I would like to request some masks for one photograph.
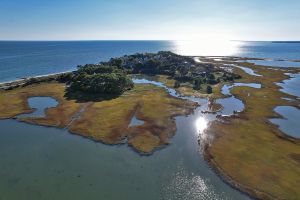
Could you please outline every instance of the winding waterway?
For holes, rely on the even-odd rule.
[[[176,118],[177,130],[171,141],[171,145],[157,151],[152,156],[141,156],[125,144],[112,146],[94,142],[88,139],[68,133],[68,130],[31,125],[12,120],[0,120],[1,131],[0,138],[0,155],[2,159],[0,163],[1,172],[0,187],[0,198],[5,199],[18,199],[23,198],[44,200],[56,198],[73,199],[150,199],[228,199],[250,199],[247,196],[234,189],[224,182],[213,172],[205,161],[201,152],[201,143],[208,142],[210,136],[205,134],[205,130],[211,121],[216,119],[216,114],[210,114],[201,112],[208,110],[208,100],[192,97],[180,97],[175,90],[168,88],[161,83],[144,79],[135,79],[135,83],[150,83],[164,88],[173,96],[198,102],[202,105],[190,116]],[[35,113],[40,115],[46,107],[53,107],[53,98],[37,97],[33,101],[40,102],[30,106],[37,108]],[[140,125],[134,123],[131,125]],[[229,107],[224,104],[225,108]]]
[[[224,182],[215,174],[204,160],[201,147],[212,139],[211,135],[206,134],[205,130],[211,121],[216,120],[216,115],[231,115],[244,109],[244,104],[229,93],[231,88],[241,86],[260,88],[261,84],[251,83],[247,84],[241,83],[235,83],[231,85],[225,85],[222,89],[223,94],[229,97],[216,101],[224,107],[215,114],[203,112],[208,110],[208,99],[181,96],[177,94],[175,90],[166,86],[162,83],[156,81],[144,79],[133,79],[136,84],[152,84],[166,89],[169,94],[175,97],[197,102],[201,105],[191,116],[176,118],[177,132],[171,141],[171,145],[157,151],[152,156],[140,156],[125,144],[112,146],[94,142],[88,139],[70,134],[67,130],[30,125],[13,120],[0,120],[1,131],[0,138],[0,155],[2,159],[0,163],[1,173],[0,186],[0,197],[4,199],[18,199],[25,196],[31,199],[41,199],[64,198],[81,199],[85,198],[94,199],[102,198],[109,199],[186,199],[249,199],[249,197],[234,189]],[[56,106],[57,102],[51,98],[43,97],[29,98],[29,105],[37,110],[29,116],[42,116],[45,108]],[[130,126],[137,126],[143,122],[133,118]]]

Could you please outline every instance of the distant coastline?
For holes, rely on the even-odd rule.
[[[272,41],[272,43],[300,43],[300,41]]]
[[[57,42],[53,41],[49,42],[24,42],[0,41],[0,82],[7,82],[25,77],[46,74],[75,70],[77,65],[89,63],[97,63],[100,61],[106,61],[113,57],[133,54],[137,52],[149,52],[154,53],[165,50],[180,54],[190,53],[197,56],[202,55],[193,51],[194,47],[187,45],[180,46],[173,42],[161,41],[102,41],[87,41]],[[242,42],[238,43],[237,52],[232,55],[219,55],[213,53],[210,55],[219,56],[233,56],[253,58],[268,58],[274,60],[299,60],[300,56],[300,47],[299,43],[274,43],[270,42]],[[198,48],[204,48],[200,44]]]
[[[57,75],[59,75],[72,72],[75,70],[68,70],[66,71],[54,73],[51,73],[42,75],[38,75],[34,76],[25,77],[18,79],[14,79],[7,81],[5,81],[1,82],[0,80],[0,86],[1,86],[14,83],[18,82],[22,83],[21,82],[28,80],[32,78],[36,78],[49,77]]]

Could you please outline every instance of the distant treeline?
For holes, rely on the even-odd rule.
[[[76,71],[60,74],[42,77],[31,78],[21,82],[20,85],[28,85],[42,82],[55,80],[67,83],[69,91],[79,91],[84,93],[101,94],[113,94],[118,95],[132,88],[134,84],[128,74],[168,75],[172,79],[176,80],[174,87],[176,88],[180,87],[182,83],[188,83],[192,85],[194,89],[199,90],[203,85],[207,88],[207,92],[211,94],[211,89],[210,85],[212,85],[227,81],[233,81],[236,79],[241,78],[240,76],[215,65],[210,63],[198,63],[191,57],[178,55],[168,51],[164,51],[156,53],[151,53],[137,54],[116,58],[112,58],[107,62],[102,62],[98,64],[93,64],[79,65]],[[12,88],[12,84],[8,87]]]
[[[193,57],[185,56],[181,56],[168,51],[161,51],[163,52],[153,53],[137,54],[133,55],[125,56],[118,58],[113,58],[107,62],[103,62],[100,64],[111,66],[117,66],[117,67],[125,70],[129,73],[138,74],[161,75],[167,75],[176,80],[174,87],[180,87],[180,84],[188,82],[193,84],[194,89],[200,89],[202,84],[208,85],[212,85],[217,84],[223,81],[233,81],[237,79],[241,78],[241,76],[225,70],[210,63],[199,63],[195,61]]]

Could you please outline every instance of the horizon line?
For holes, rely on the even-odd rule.
[[[90,42],[97,41],[105,41],[109,42],[114,41],[153,41],[198,41],[196,40],[187,40],[189,39],[183,40],[179,40],[161,39],[69,39],[48,40],[44,39],[40,40],[34,40],[24,39],[20,40],[10,39],[5,40],[7,39],[1,40],[0,38],[0,42],[81,42],[79,41],[85,42],[85,41],[87,42],[92,41]],[[246,42],[292,42],[299,43],[300,41],[300,40],[229,40],[227,41]],[[199,41],[201,41],[200,39]]]

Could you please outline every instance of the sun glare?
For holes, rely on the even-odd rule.
[[[212,36],[213,37],[197,38],[190,40],[179,40],[174,42],[175,47],[178,54],[182,55],[201,56],[227,56],[234,55],[239,50],[240,42],[236,41],[232,41],[228,39],[224,38],[216,38]]]
[[[196,128],[198,133],[201,134],[205,131],[204,130],[208,127],[208,121],[203,117],[201,117],[197,119],[196,122]]]

